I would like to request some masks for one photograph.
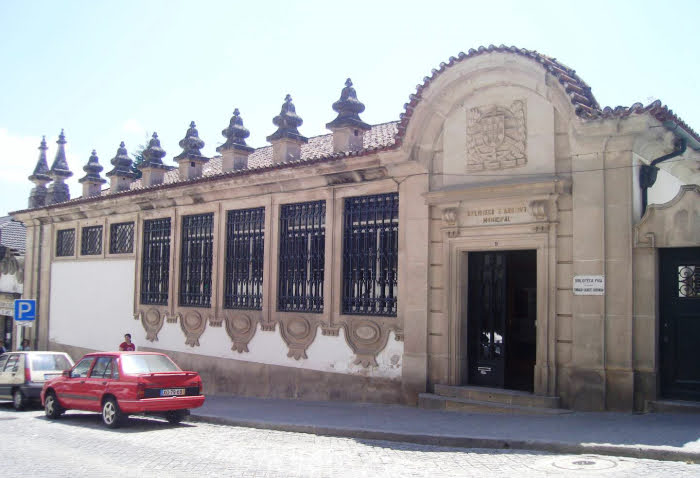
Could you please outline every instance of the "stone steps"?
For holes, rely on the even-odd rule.
[[[439,384],[434,387],[434,394],[425,393],[419,395],[419,405],[423,408],[482,412],[499,413],[540,414],[559,414],[571,412],[560,408],[560,397],[541,396],[522,391],[470,386],[452,386]]]
[[[558,415],[572,412],[564,409],[505,404],[491,401],[482,401],[444,396],[426,393],[419,394],[419,407],[426,409],[433,409],[466,412],[531,415]]]
[[[673,413],[681,413],[700,414],[700,402],[694,401],[668,400],[651,400],[645,402],[645,411],[648,412]]]

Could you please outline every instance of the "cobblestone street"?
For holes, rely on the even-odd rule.
[[[272,477],[498,477],[571,476],[662,477],[700,477],[700,465],[604,456],[574,456],[509,450],[458,449],[381,441],[360,440],[190,422],[175,427],[161,420],[134,417],[118,430],[106,430],[98,415],[71,411],[55,422],[46,420],[41,410],[35,409],[18,413],[4,403],[0,407],[0,432],[3,436],[3,476],[70,477],[191,477],[195,476]]]

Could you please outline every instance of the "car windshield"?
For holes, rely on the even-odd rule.
[[[35,371],[53,371],[70,369],[72,365],[64,355],[52,354],[33,354],[31,360],[32,369]]]
[[[167,372],[180,371],[179,367],[166,356],[162,355],[150,355],[130,354],[121,356],[122,366],[123,372],[127,374],[134,374],[160,372]]]

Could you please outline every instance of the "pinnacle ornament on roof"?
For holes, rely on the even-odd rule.
[[[107,181],[101,177],[100,172],[104,169],[99,163],[99,159],[97,155],[95,150],[93,148],[91,155],[88,160],[88,163],[82,168],[87,174],[83,178],[79,179],[79,183],[90,182],[99,183],[101,184]]]
[[[48,166],[46,152],[48,148],[46,143],[45,136],[43,136],[39,147],[38,148],[40,152],[38,160],[32,175],[27,178],[31,181],[39,183],[40,182],[47,182],[51,180],[49,173],[50,171]]]
[[[65,146],[66,142],[64,132],[62,128],[59,138],[56,142],[58,146],[55,158],[50,170],[50,175],[55,178],[57,177],[66,178],[70,177],[74,174],[68,169],[65,152]]]
[[[243,121],[240,115],[239,109],[235,108],[228,127],[222,131],[222,134],[226,139],[225,143],[217,148],[217,152],[230,149],[238,149],[253,152],[254,148],[249,147],[246,143],[245,139],[250,136],[250,131],[243,126]]]
[[[209,159],[203,156],[200,149],[204,147],[205,142],[199,138],[198,131],[195,123],[193,120],[190,124],[185,136],[179,143],[179,146],[183,149],[182,153],[174,158],[175,161],[181,161],[186,160],[188,161],[195,160],[205,161]]]
[[[357,99],[357,95],[350,77],[345,81],[345,87],[342,89],[340,99],[332,105],[333,110],[337,112],[338,116],[331,122],[325,125],[330,129],[345,127],[352,127],[367,130],[371,129],[371,126],[360,119],[359,114],[365,110],[365,105]]]
[[[292,101],[291,95],[287,94],[279,115],[273,118],[273,124],[279,127],[276,132],[266,138],[268,142],[271,141],[286,138],[300,141],[305,143],[309,140],[300,134],[297,128],[303,123],[303,120],[296,114],[295,107]]]
[[[143,157],[143,161],[139,166],[140,169],[149,167],[162,168],[166,168],[161,159],[167,154],[162,148],[157,133],[154,132],[150,141],[146,149],[144,149],[142,153]]]
[[[127,149],[125,148],[125,144],[122,140],[116,154],[110,161],[114,168],[105,175],[108,176],[120,176],[129,178],[133,178],[134,174],[131,168],[132,164],[132,160],[128,155]]]

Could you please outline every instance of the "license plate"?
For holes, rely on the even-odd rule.
[[[177,388],[173,389],[162,389],[160,393],[161,396],[178,396],[185,395],[185,389],[183,388]]]

